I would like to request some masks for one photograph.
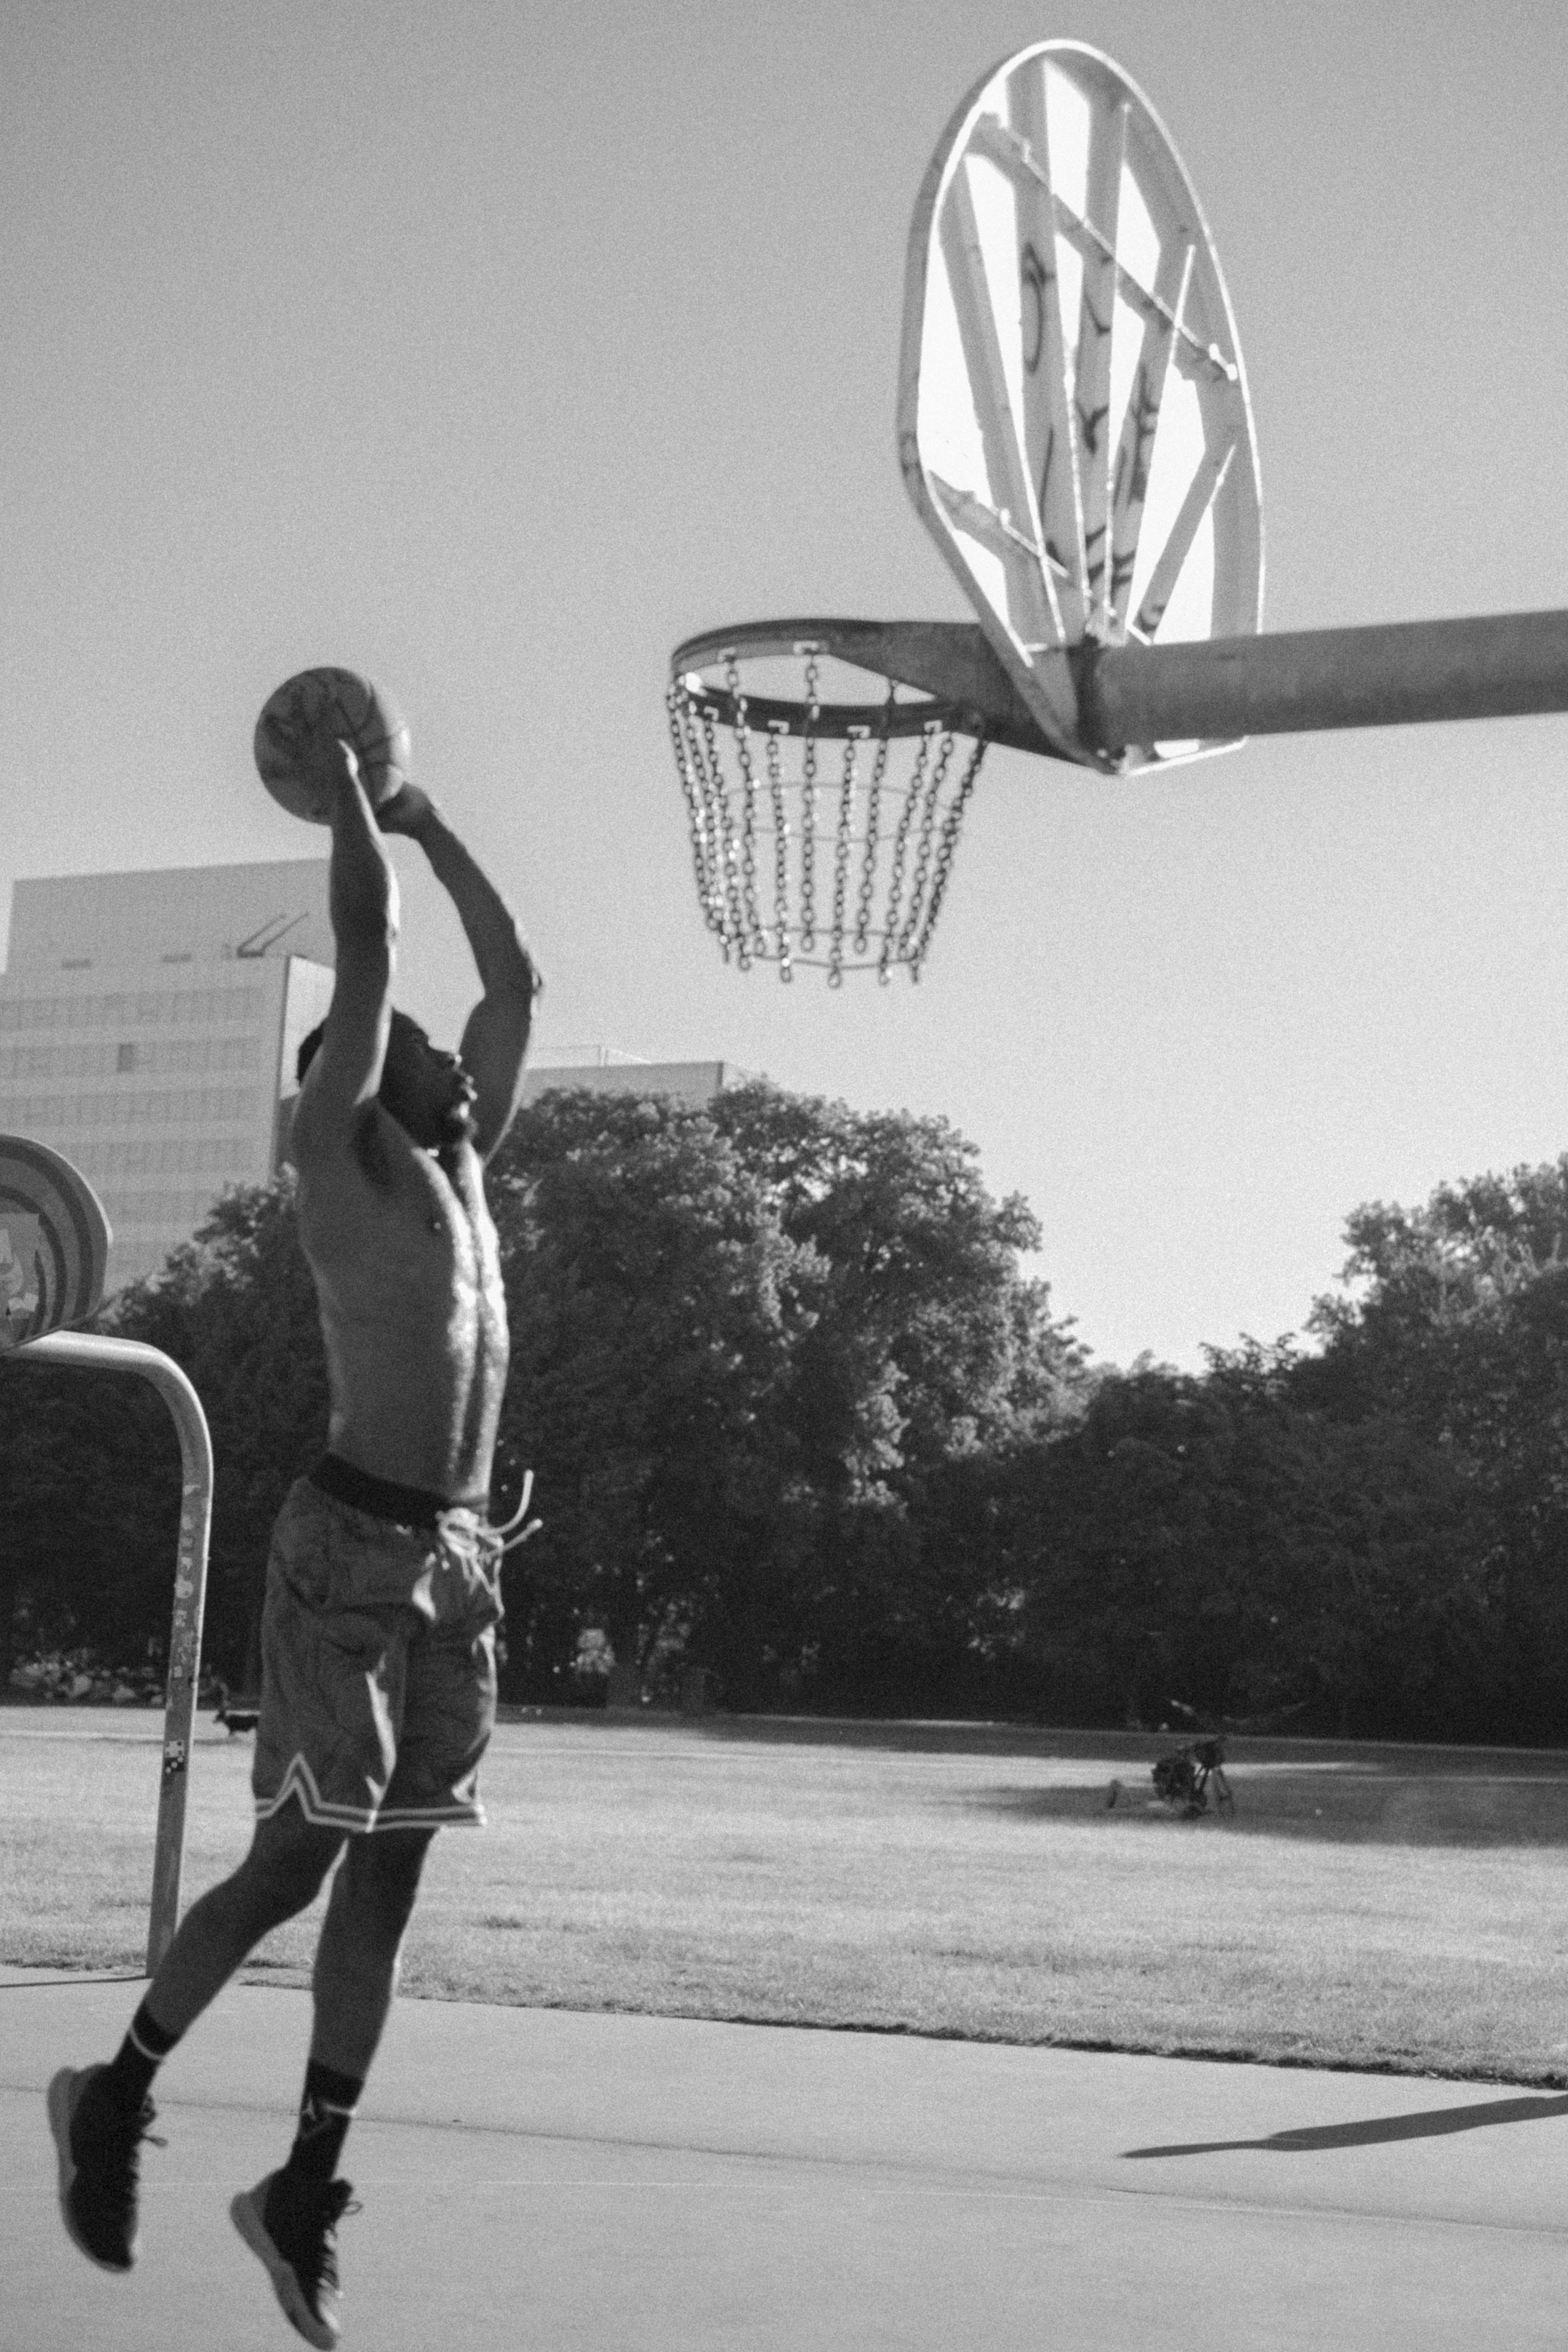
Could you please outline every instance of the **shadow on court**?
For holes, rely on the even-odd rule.
[[[1130,2148],[1122,2152],[1129,2160],[1211,2154],[1243,2148],[1306,2154],[1332,2148],[1357,2147],[1568,2116],[1568,2095],[1530,2095],[1279,2131],[1259,2139],[1184,2143]]]

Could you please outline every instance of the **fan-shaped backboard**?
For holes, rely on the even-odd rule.
[[[0,1352],[89,1317],[102,1299],[111,1232],[102,1208],[87,1180],[63,1156],[36,1140],[0,1135]]]
[[[1044,731],[1066,756],[1092,761],[1079,735],[1070,653],[1081,645],[1248,635],[1261,626],[1261,506],[1255,442],[1239,347],[1217,258],[1187,175],[1147,100],[1107,57],[1074,42],[1038,43],[1005,62],[973,89],[951,122],[921,186],[909,250],[899,413],[900,458],[916,507],[966,590],[986,635]],[[1116,764],[1135,766],[1219,745],[1140,746]]]

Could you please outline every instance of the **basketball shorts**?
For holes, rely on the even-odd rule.
[[[478,1511],[458,1507],[440,1511],[433,1526],[402,1526],[341,1499],[303,1476],[294,1484],[276,1521],[269,1555],[262,1627],[263,1684],[253,1776],[257,1816],[266,1819],[294,1799],[312,1823],[352,1832],[483,1822],[477,1777],[496,1719],[495,1628],[500,1618],[500,1541]]]

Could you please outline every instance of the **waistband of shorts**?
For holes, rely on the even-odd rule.
[[[435,1529],[444,1515],[458,1509],[474,1510],[482,1519],[488,1508],[488,1496],[460,1500],[422,1488],[383,1479],[328,1451],[308,1474],[310,1482],[325,1494],[367,1514],[402,1526]]]

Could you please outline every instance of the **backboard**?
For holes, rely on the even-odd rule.
[[[0,1135],[0,1353],[89,1318],[102,1299],[111,1232],[101,1205],[88,1181],[60,1154],[34,1139]]]
[[[1071,656],[1078,648],[1251,635],[1261,626],[1262,530],[1256,444],[1239,345],[1218,262],[1195,194],[1163,126],[1140,91],[1107,57],[1074,42],[1051,40],[1020,51],[975,85],[950,121],[920,190],[909,247],[898,417],[900,462],[915,506],[971,600],[986,637],[1042,732],[1061,756],[1100,764],[1080,727]],[[1215,741],[1129,747],[1115,761],[1121,771],[1219,747]]]

